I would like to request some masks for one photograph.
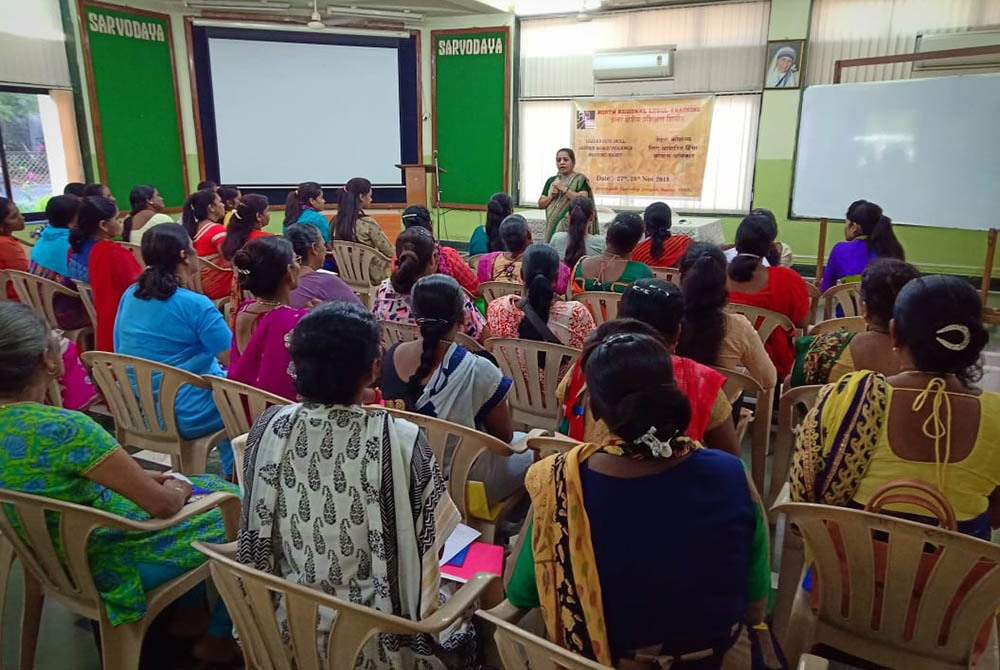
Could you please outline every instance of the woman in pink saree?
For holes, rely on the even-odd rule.
[[[288,346],[292,331],[308,310],[291,308],[290,293],[298,285],[299,259],[295,256],[290,242],[282,237],[274,236],[252,240],[236,253],[232,259],[237,279],[242,289],[250,292],[257,298],[242,303],[236,315],[230,358],[229,378],[294,401],[297,397]]]

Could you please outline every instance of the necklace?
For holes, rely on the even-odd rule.
[[[278,307],[283,306],[284,303],[280,302],[281,301],[262,299],[259,298],[255,301],[258,305],[270,307],[274,308]]]

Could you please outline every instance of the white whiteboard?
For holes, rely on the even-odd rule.
[[[894,222],[950,228],[987,229],[1000,226],[1000,74],[972,75],[895,81],[813,86],[804,91],[799,132],[792,206],[793,216],[843,219],[850,202],[861,198],[878,203]]]
[[[398,55],[396,48],[212,38],[208,40],[221,182],[248,185],[292,184],[312,180],[324,184],[342,184],[352,177],[363,175],[376,184],[400,184],[400,169],[393,167],[401,162]]]

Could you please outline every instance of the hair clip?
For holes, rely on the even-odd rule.
[[[650,426],[645,433],[634,440],[632,444],[642,444],[649,448],[651,454],[655,457],[670,458],[673,454],[671,440],[662,441],[655,437],[657,430],[655,426]]]
[[[419,325],[447,325],[448,321],[445,319],[439,318],[421,317],[414,320]]]
[[[617,333],[608,337],[601,342],[601,347],[609,347],[616,344],[636,341],[633,333]]]
[[[241,276],[249,276],[252,272],[248,269],[240,268],[236,268],[236,273]]]
[[[937,342],[947,349],[954,351],[961,351],[967,348],[971,341],[971,334],[970,330],[967,326],[960,324],[951,324],[938,329],[935,334]],[[957,332],[961,334],[962,338],[960,342],[956,343],[950,341],[940,336],[951,332]]]
[[[678,293],[671,293],[658,286],[643,286],[633,283],[630,288],[630,289],[648,296],[660,295],[668,298],[675,297],[680,298],[682,296]]]
[[[297,196],[299,195],[299,193],[298,189],[295,189],[294,191],[294,195]]]
[[[233,214],[236,219],[238,220],[242,220],[242,217],[239,215],[238,210],[233,210]]]

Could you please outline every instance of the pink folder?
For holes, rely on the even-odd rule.
[[[488,572],[499,576],[502,575],[503,553],[503,547],[482,542],[473,542],[469,547],[467,555],[461,566],[446,564],[440,568],[443,577],[463,583],[479,572]]]

